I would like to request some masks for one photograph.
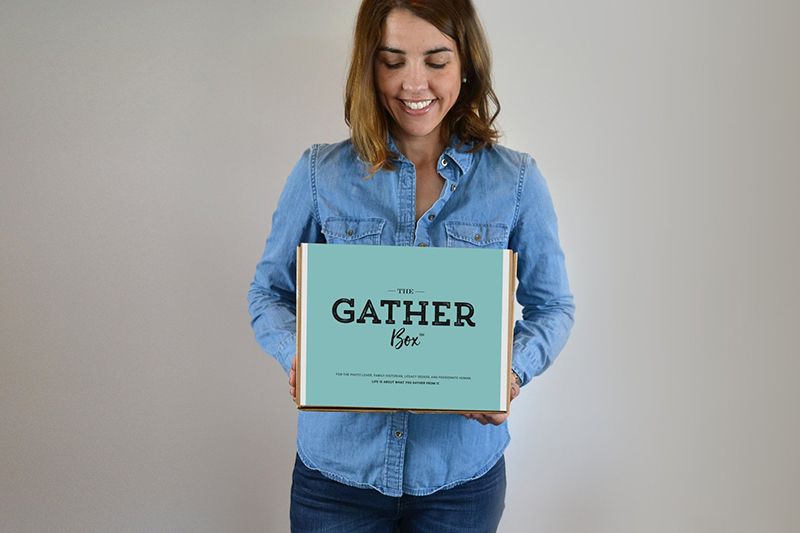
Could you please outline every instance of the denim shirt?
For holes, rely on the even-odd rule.
[[[445,181],[439,199],[416,221],[416,176],[414,164],[402,155],[390,137],[390,148],[397,154],[394,171],[381,170],[369,179],[367,165],[358,158],[350,141],[312,147],[305,151],[288,178],[272,219],[272,227],[248,294],[251,323],[259,345],[276,358],[287,374],[296,351],[296,247],[300,242],[511,249],[518,252],[517,300],[522,306],[522,319],[515,322],[511,367],[526,384],[549,367],[566,342],[574,320],[574,308],[557,231],[557,219],[545,181],[532,156],[497,145],[471,153],[451,142],[438,159],[437,171]],[[408,412],[370,413],[298,411],[297,451],[304,464],[327,477],[355,487],[373,488],[388,496],[425,495],[474,479],[488,471],[503,453],[510,440],[507,421],[498,426],[482,425],[459,414],[433,414]]]

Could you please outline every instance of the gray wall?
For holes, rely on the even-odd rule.
[[[0,530],[12,532],[252,532],[286,530],[295,415],[280,367],[255,345],[244,299],[286,174],[307,144],[343,139],[342,90],[356,1],[44,2],[3,1],[0,14]],[[572,339],[555,365],[527,388],[514,405],[504,532],[786,532],[800,529],[797,482],[800,476],[796,330],[799,291],[798,198],[800,4],[794,1],[628,0],[537,3],[478,1],[494,51],[506,145],[533,153],[551,185],[578,310]]]

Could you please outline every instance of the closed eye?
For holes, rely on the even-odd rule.
[[[387,68],[392,70],[401,68],[406,64],[403,62],[395,62],[395,63],[384,61],[383,63]],[[432,63],[428,62],[427,66],[434,69],[442,69],[446,67],[448,63],[447,62],[443,63]]]

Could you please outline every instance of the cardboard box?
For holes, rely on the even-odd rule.
[[[297,251],[297,404],[300,409],[355,411],[397,411],[506,413],[509,408],[516,256],[512,250],[313,244],[301,244]]]

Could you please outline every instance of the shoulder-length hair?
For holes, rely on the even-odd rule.
[[[500,135],[492,125],[500,110],[500,105],[491,83],[491,61],[489,48],[481,25],[471,0],[445,0],[433,1],[411,0],[363,0],[356,21],[352,54],[345,92],[345,121],[350,128],[353,145],[359,157],[370,165],[370,176],[382,168],[392,169],[391,154],[387,141],[391,118],[381,104],[378,97],[374,72],[376,55],[382,43],[384,22],[391,11],[396,8],[405,9],[430,23],[455,42],[466,81],[462,85],[459,97],[442,122],[441,137],[445,145],[454,134],[461,145],[469,143],[473,152],[496,143]]]

